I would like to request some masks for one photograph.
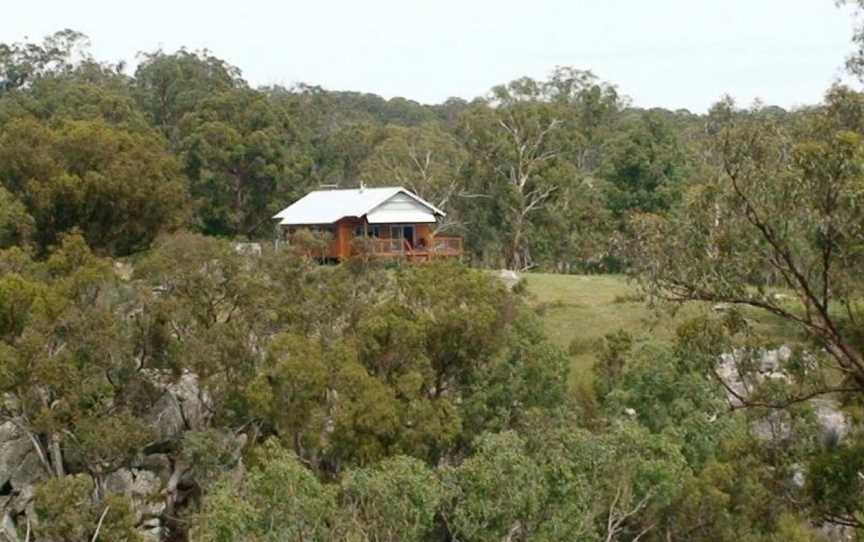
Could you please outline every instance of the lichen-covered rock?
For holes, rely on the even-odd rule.
[[[105,480],[104,485],[107,494],[123,495],[129,497],[135,505],[136,512],[143,518],[157,517],[164,512],[166,506],[163,499],[159,497],[162,488],[162,484],[157,475],[153,471],[131,468],[133,469],[120,469],[108,475]]]
[[[175,395],[167,390],[157,401],[153,406],[148,416],[148,420],[152,426],[156,431],[159,441],[165,441],[170,440],[180,435],[186,428],[186,424],[181,404]]]
[[[260,243],[252,242],[239,242],[234,244],[233,248],[236,253],[243,256],[261,256],[262,252],[262,246]]]
[[[17,532],[15,522],[13,521],[11,513],[7,510],[7,511],[2,512],[2,518],[0,518],[0,531],[4,536],[6,540],[14,541],[18,540]]]
[[[723,381],[730,404],[735,407],[741,407],[760,384],[770,381],[788,381],[790,378],[784,367],[792,360],[793,350],[784,345],[775,350],[770,349],[755,351],[741,349],[722,354],[716,372]],[[837,443],[848,435],[850,429],[848,416],[841,411],[836,402],[824,397],[809,400],[810,405],[813,409],[824,441]],[[764,440],[786,438],[791,437],[791,426],[781,411],[771,414],[753,422],[752,428],[755,435]],[[815,359],[812,354],[802,352],[796,362],[815,366]],[[748,375],[742,379],[742,373]]]
[[[822,430],[822,439],[827,444],[835,444],[843,440],[850,433],[850,421],[847,415],[840,410],[836,402],[823,398],[819,398],[812,401],[817,419]]]
[[[148,415],[148,419],[158,435],[158,440],[165,441],[177,438],[185,431],[206,427],[209,419],[208,397],[199,387],[197,378],[194,374],[186,373],[179,380],[166,386],[163,394],[154,405]]]
[[[498,273],[498,277],[504,284],[508,289],[512,289],[519,281],[520,279],[519,275],[516,271],[503,269]]]
[[[43,466],[36,453],[33,451],[24,456],[17,468],[14,471],[9,481],[13,489],[18,492],[22,492],[46,476]]]
[[[162,484],[166,484],[170,478],[173,471],[172,462],[168,454],[158,453],[160,454],[151,454],[144,456],[140,463],[136,466],[141,469],[153,472],[159,479]]]
[[[169,387],[169,392],[176,396],[181,405],[182,411],[188,427],[191,429],[200,429],[206,427],[209,423],[210,415],[209,402],[210,400],[206,393],[201,390],[197,376],[190,373],[186,373],[181,377],[179,381]]]
[[[11,421],[0,424],[0,487],[10,484],[13,489],[20,489],[32,484],[44,475],[43,469],[30,438]]]

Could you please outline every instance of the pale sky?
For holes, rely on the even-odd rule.
[[[700,113],[726,92],[745,104],[755,99],[786,107],[818,102],[830,84],[843,74],[842,63],[850,51],[853,20],[848,9],[836,8],[833,0],[262,0],[223,1],[219,0],[28,0],[4,5],[0,19],[0,42],[37,39],[62,28],[73,28],[90,36],[97,59],[134,61],[138,50],[204,48],[240,67],[252,85],[311,83],[335,90],[356,90],[435,103],[454,95],[468,99],[485,94],[492,86],[526,75],[541,78],[558,64],[590,70],[615,85],[639,107],[687,108]]]

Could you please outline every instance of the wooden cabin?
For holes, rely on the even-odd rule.
[[[316,232],[323,245],[318,256],[324,259],[342,261],[362,251],[375,256],[424,261],[439,257],[460,257],[463,252],[462,237],[437,235],[435,231],[438,223],[445,217],[445,213],[403,187],[369,188],[362,187],[358,189],[338,189],[313,191],[272,217],[277,221],[277,243],[291,244],[292,238],[299,239],[301,230]]]

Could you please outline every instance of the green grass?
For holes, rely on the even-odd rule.
[[[623,329],[640,339],[673,340],[676,329],[682,322],[710,308],[702,303],[690,303],[675,315],[649,308],[640,297],[637,287],[621,275],[568,275],[529,273],[524,275],[532,304],[540,315],[549,339],[569,353],[571,360],[571,378],[574,383],[590,380],[592,367],[605,335]],[[747,309],[744,314],[751,323],[755,332],[779,343],[800,341],[796,328],[790,324],[764,312]],[[575,348],[570,349],[575,340]]]

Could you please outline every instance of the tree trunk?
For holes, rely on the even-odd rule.
[[[63,457],[59,439],[56,434],[51,434],[50,439],[50,453],[55,476],[60,477],[65,476],[65,469],[63,463]]]

